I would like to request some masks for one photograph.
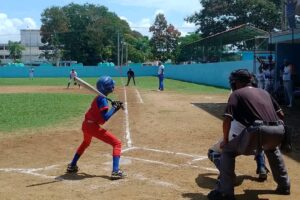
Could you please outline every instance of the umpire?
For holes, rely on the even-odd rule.
[[[220,168],[220,180],[217,184],[216,189],[210,192],[208,195],[208,200],[234,200],[235,166],[235,157],[239,155],[254,155],[259,151],[264,150],[269,162],[270,167],[275,181],[277,183],[277,187],[275,191],[277,194],[288,195],[290,194],[290,182],[282,156],[278,146],[284,136],[284,128],[282,120],[284,115],[277,102],[270,96],[268,92],[258,88],[251,87],[252,75],[245,69],[240,69],[232,72],[229,79],[231,87],[233,91],[230,96],[225,110],[223,124],[223,142],[221,145],[222,150]],[[229,142],[228,141],[228,137],[232,119],[235,119],[247,128],[242,133]]]
[[[134,72],[130,67],[129,70],[127,72],[127,76],[128,78],[126,86],[128,86],[132,77],[133,81],[133,82],[135,86],[135,76]]]

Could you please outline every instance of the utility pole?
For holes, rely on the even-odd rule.
[[[281,0],[282,10],[281,24],[281,28],[282,30],[286,30],[287,28],[286,12],[286,9],[285,0]]]
[[[128,66],[128,45],[127,42],[125,48],[126,46],[126,66]]]
[[[33,64],[32,63],[31,52],[31,44],[32,46],[31,42],[32,44],[31,37],[31,28],[30,30],[29,26],[26,27],[29,29],[29,65]]]
[[[124,55],[123,57],[124,53],[123,54],[124,50],[123,52],[124,47],[124,43],[122,40],[121,45],[121,66],[123,66],[124,57],[123,59]]]
[[[117,39],[117,65],[120,66],[120,54],[119,56],[120,52],[120,34],[118,30]]]

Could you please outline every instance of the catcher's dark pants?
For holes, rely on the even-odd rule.
[[[278,141],[276,141],[276,133],[281,134],[282,130],[284,134],[284,128],[282,124],[278,126],[251,126],[244,131],[238,136],[232,140],[224,147],[221,155],[220,174],[220,180],[217,185],[216,190],[222,193],[229,195],[234,195],[234,191],[235,175],[234,171],[235,169],[235,157],[239,155],[252,155],[256,153],[258,148],[257,148],[260,143],[262,145],[268,160],[275,181],[278,185],[278,187],[286,188],[290,186],[290,181],[288,175],[282,156],[281,152],[277,146],[274,147]],[[269,137],[262,138],[258,137],[257,133],[261,127],[270,133]]]

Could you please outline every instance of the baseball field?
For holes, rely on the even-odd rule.
[[[123,86],[127,79],[116,78],[117,86],[111,98],[123,101],[125,105],[125,110],[121,110],[103,126],[122,140],[122,147],[121,168],[129,174],[126,179],[111,181],[110,177],[112,165],[111,157],[112,147],[95,138],[78,163],[80,169],[77,174],[66,174],[65,170],[82,140],[81,124],[85,113],[95,95],[86,89],[75,86],[66,89],[67,80],[62,78],[10,79],[0,79],[0,200],[72,200],[76,199],[127,200],[171,200],[176,199],[199,200],[205,200],[208,192],[214,188],[218,172],[206,156],[208,148],[222,136],[222,115],[230,90],[166,79],[164,92],[157,91],[158,81],[156,77],[136,77],[137,86]],[[299,136],[300,103],[298,99],[295,108],[288,110],[284,108],[286,115],[286,122],[293,133],[294,151],[289,153],[285,153],[284,157],[292,183],[290,196],[281,196],[273,193],[276,185],[270,173],[266,182],[259,182],[255,173],[256,165],[253,156],[239,156],[236,161],[237,186],[235,188],[236,198],[240,200],[298,200],[300,195],[300,167]],[[96,78],[85,78],[87,82],[95,86]]]

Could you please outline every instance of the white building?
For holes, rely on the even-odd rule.
[[[21,60],[24,64],[28,64],[28,65],[41,63],[47,61],[43,58],[39,58],[39,57],[42,52],[41,48],[43,45],[41,41],[41,39],[40,30],[36,29],[22,29],[21,31],[20,29],[21,39],[21,43],[25,48],[26,49],[22,52],[22,56]],[[0,59],[2,64],[6,64],[12,62],[12,61],[9,57],[8,44],[0,44]]]

